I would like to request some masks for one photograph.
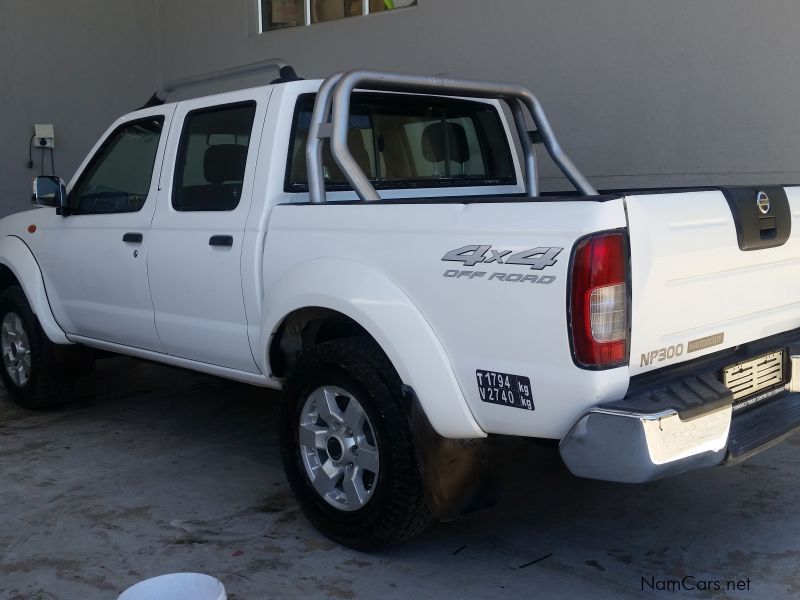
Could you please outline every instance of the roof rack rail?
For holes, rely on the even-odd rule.
[[[204,74],[171,81],[162,85],[141,108],[148,108],[164,104],[169,93],[181,89],[207,83],[239,78],[267,71],[278,71],[280,77],[271,83],[283,83],[300,79],[293,68],[285,60],[278,58],[273,58],[266,60],[242,65]]]
[[[584,195],[598,195],[596,191],[568,157],[561,147],[539,101],[530,90],[520,85],[444,78],[374,71],[357,70],[332,75],[324,81],[318,92],[312,116],[306,150],[310,200],[313,203],[325,203],[326,196],[322,159],[322,140],[329,139],[332,156],[344,175],[362,201],[378,201],[380,196],[349,150],[347,139],[351,98],[355,89],[426,94],[455,97],[478,97],[504,100],[510,106],[525,159],[525,187],[527,196],[536,197],[539,192],[535,143],[543,144],[554,162],[577,190]],[[531,117],[536,128],[532,131],[527,120]]]

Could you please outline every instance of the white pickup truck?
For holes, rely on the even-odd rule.
[[[166,85],[145,107],[117,120],[99,141],[70,182],[39,176],[34,185],[37,209],[0,220],[0,311],[4,384],[20,405],[38,410],[67,402],[76,376],[87,371],[97,350],[129,355],[284,391],[279,428],[286,475],[308,518],[330,538],[359,549],[376,548],[408,538],[433,523],[488,505],[496,495],[486,438],[495,434],[557,441],[565,464],[577,476],[621,482],[643,482],[701,467],[735,463],[783,439],[800,426],[800,187],[785,186],[596,192],[562,151],[536,97],[521,86],[361,71],[336,74],[323,82],[300,80],[282,63],[262,63],[251,68],[281,67],[281,78],[267,86],[167,104],[165,93],[199,79]],[[536,165],[548,154],[578,191],[557,195],[539,193]],[[243,74],[240,69],[216,74],[221,78]]]

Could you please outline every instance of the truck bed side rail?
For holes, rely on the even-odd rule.
[[[381,198],[350,152],[347,143],[351,98],[355,89],[366,90],[400,92],[444,96],[500,99],[506,101],[511,109],[524,156],[526,170],[525,185],[527,197],[535,197],[539,193],[534,145],[534,134],[543,144],[554,162],[579,192],[585,195],[598,194],[562,149],[539,101],[528,88],[513,84],[476,81],[363,70],[356,70],[330,76],[323,83],[318,92],[312,118],[307,147],[307,158],[310,200],[315,203],[325,202],[326,198],[322,159],[322,140],[329,139],[333,158],[362,201],[377,201]],[[535,132],[529,129],[526,111],[536,126]]]

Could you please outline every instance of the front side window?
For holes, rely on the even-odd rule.
[[[173,208],[178,211],[231,211],[238,206],[241,196],[250,140],[256,109],[255,101],[196,110],[189,113],[186,118],[178,150],[172,200]]]
[[[513,185],[516,181],[514,166],[507,136],[496,108],[485,103],[420,96],[366,94],[355,94],[352,102],[348,136],[348,147],[354,158],[376,189]],[[294,192],[307,191],[308,185],[305,150],[315,95],[299,97],[296,113],[290,150],[290,166],[287,174],[286,191]],[[323,142],[323,163],[326,186],[330,191],[351,189],[330,153],[329,141]]]
[[[155,161],[164,121],[162,116],[141,119],[123,124],[114,131],[101,146],[69,194],[70,214],[103,214],[137,212],[144,206],[150,190]]]

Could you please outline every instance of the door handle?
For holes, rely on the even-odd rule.
[[[139,233],[129,232],[123,235],[122,241],[126,243],[134,243],[141,244],[143,240],[143,234]]]
[[[209,246],[221,246],[232,247],[233,243],[233,235],[213,235],[209,240]]]

